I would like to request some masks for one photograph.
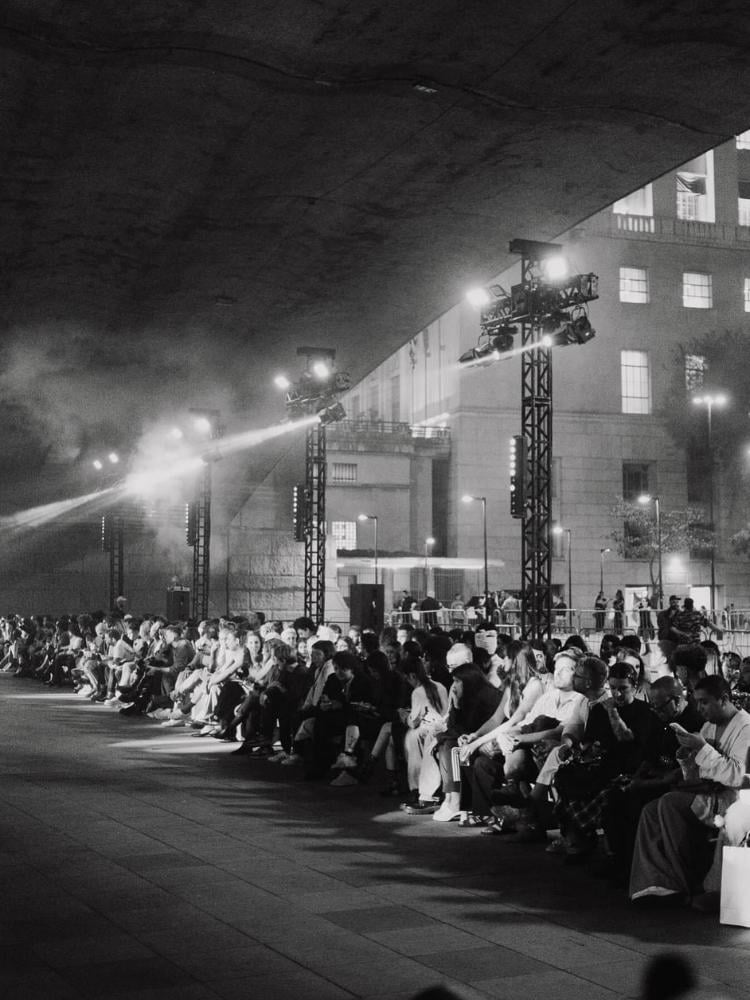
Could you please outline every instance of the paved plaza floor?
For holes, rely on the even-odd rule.
[[[603,1000],[638,996],[640,975],[649,956],[665,948],[683,950],[694,959],[711,994],[745,998],[750,977],[750,930],[719,926],[718,919],[686,911],[640,911],[627,904],[621,892],[536,847],[400,813],[397,800],[380,798],[377,777],[368,788],[333,788],[304,782],[297,770],[230,754],[233,746],[121,715],[25,680],[0,673],[0,996],[5,1000],[64,1000],[117,997],[121,1000],[343,1000],[353,997],[405,1000],[426,987],[442,983],[464,998]]]

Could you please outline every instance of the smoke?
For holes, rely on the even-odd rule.
[[[213,407],[227,414],[248,403],[253,391],[248,374],[250,367],[237,357],[230,362],[218,339],[205,329],[183,329],[178,332],[152,329],[128,333],[83,328],[66,321],[54,326],[24,328],[5,334],[0,360],[0,414],[8,431],[0,441],[0,461],[17,465],[24,460],[70,463],[110,448],[125,450],[137,441],[144,427],[190,406]]]

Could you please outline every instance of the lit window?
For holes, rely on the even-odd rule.
[[[646,303],[650,302],[648,270],[639,268],[620,267],[619,271],[620,287],[620,301],[632,303]]]
[[[692,221],[715,222],[713,171],[713,152],[709,151],[683,165],[676,173],[676,210],[678,219]]]
[[[683,306],[688,308],[709,309],[713,307],[712,294],[712,275],[703,273],[685,272],[683,276]]]
[[[685,383],[687,391],[694,391],[702,389],[704,384],[707,370],[707,360],[704,356],[685,354]],[[747,282],[746,284],[746,304],[747,302]]]
[[[621,351],[621,377],[622,413],[647,414],[651,412],[651,400],[649,362],[648,353],[639,351]]]
[[[750,149],[750,131],[746,131],[736,136],[736,149]]]
[[[337,550],[352,550],[357,548],[357,521],[331,521],[331,535]]]
[[[738,181],[738,224],[744,226],[750,226],[750,182],[744,181]]]
[[[341,463],[333,462],[331,470],[331,482],[338,483],[357,483],[357,463]]]
[[[620,199],[613,204],[612,209],[614,214],[649,216],[653,216],[653,205],[652,186],[649,184],[633,192],[624,198]]]

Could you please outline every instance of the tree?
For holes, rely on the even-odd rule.
[[[648,561],[652,590],[658,588],[658,538],[653,507],[632,502],[619,497],[609,513],[623,526],[611,533],[618,554],[625,558]],[[700,509],[689,507],[682,509],[660,510],[661,544],[662,556],[671,552],[686,552],[698,550],[710,550],[713,533],[703,521],[704,513]]]

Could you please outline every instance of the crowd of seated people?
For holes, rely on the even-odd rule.
[[[355,627],[317,626],[305,617],[287,623],[238,618],[199,622],[196,628],[157,616],[81,615],[76,617],[0,619],[3,647],[0,670],[66,689],[106,709],[236,745],[234,756],[296,769],[303,778],[340,787],[370,785],[377,774],[384,777],[381,795],[397,797],[404,815],[547,847],[548,851],[628,889],[631,900],[662,904],[688,900],[700,908],[715,908],[719,875],[715,820],[731,806],[745,777],[750,739],[750,660],[706,642],[643,641],[638,635],[604,635],[593,652],[579,635],[534,642],[519,641],[485,624],[474,630],[417,629],[405,624],[376,633]]]

